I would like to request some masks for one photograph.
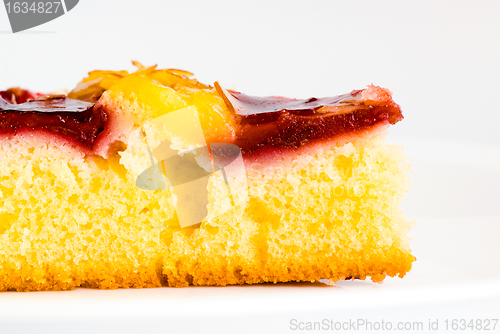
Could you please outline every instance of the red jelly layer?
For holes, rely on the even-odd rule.
[[[294,149],[310,143],[332,139],[342,135],[357,133],[371,128],[379,124],[388,123],[393,124],[403,119],[400,107],[393,101],[389,91],[375,86],[334,97],[320,98],[312,98],[301,100],[279,97],[255,97],[232,91],[227,91],[216,82],[215,86],[238,122],[235,144],[241,149],[243,154],[247,156],[267,151],[286,149]],[[13,134],[27,130],[43,130],[59,135],[91,150],[99,135],[105,128],[109,115],[101,108],[94,108],[91,103],[69,99],[63,96],[41,97],[32,100],[37,94],[22,91],[13,96],[11,91],[3,91],[0,95],[14,102],[28,100],[28,102],[16,104],[7,102],[0,98],[0,134]]]
[[[4,91],[0,91],[0,97],[4,99],[4,100],[13,104],[19,104],[24,103],[37,98],[43,95],[44,94],[30,92],[30,91],[15,87],[16,88],[11,88]]]
[[[301,100],[278,97],[255,97],[232,91],[226,90],[216,83],[217,90],[224,99],[229,109],[233,111],[240,124],[234,144],[240,147],[244,155],[250,155],[283,148],[289,148],[294,149],[309,143],[332,139],[342,135],[361,132],[383,123],[389,123],[393,124],[403,119],[400,107],[392,100],[391,93],[387,90],[373,85],[364,90],[357,90],[350,93],[334,97],[322,98],[312,98]]]
[[[303,145],[321,140],[331,139],[343,134],[360,132],[383,122],[388,122],[389,116],[385,107],[371,107],[366,109],[362,109],[349,114],[336,115],[321,117],[307,116],[285,112],[280,114],[275,121],[264,123],[255,123],[244,119],[240,130],[234,143],[240,147],[244,156],[262,150],[267,150],[275,148],[297,148]]]
[[[58,135],[87,149],[92,149],[98,136],[104,129],[107,123],[108,115],[101,110],[94,110],[92,103],[69,99],[63,96],[46,96],[18,104],[12,104],[0,98],[0,134],[11,135],[27,131],[33,131],[40,130]]]

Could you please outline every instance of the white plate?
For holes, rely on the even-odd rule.
[[[404,279],[389,278],[382,284],[360,281],[339,282],[334,287],[323,284],[271,284],[251,286],[171,288],[103,291],[80,289],[66,292],[0,293],[0,332],[23,331],[37,333],[154,332],[279,333],[296,332],[308,326],[319,326],[320,331],[329,332],[340,326],[351,331],[365,332],[371,328],[378,332],[384,332],[383,328],[398,332],[397,326],[407,327],[405,332],[437,332],[429,330],[429,326],[438,326],[439,331],[452,330],[453,320],[474,320],[477,326],[479,318],[484,327],[486,319],[500,319],[500,149],[441,142],[429,142],[419,139],[397,138],[390,141],[402,143],[411,157],[414,173],[412,179],[413,187],[403,203],[403,207],[409,218],[417,220],[417,225],[411,232],[413,254],[418,258],[412,270]],[[471,332],[471,327],[459,332]],[[494,332],[500,331],[498,322]]]

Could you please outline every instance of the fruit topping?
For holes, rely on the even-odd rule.
[[[28,102],[26,101],[32,100],[44,94],[34,93],[30,91],[22,89],[18,87],[13,87],[15,88],[10,88],[4,91],[0,91],[0,97],[4,99],[6,101],[12,104],[18,104]]]
[[[63,95],[47,95],[19,104],[13,104],[0,99],[0,134],[14,134],[28,130],[40,130],[64,137],[88,149],[92,149],[97,137],[104,129],[107,119],[107,114],[102,111],[92,108],[93,104],[86,102],[67,98]]]
[[[312,98],[300,100],[282,97],[256,97],[225,89],[216,82],[215,87],[226,103],[227,107],[238,117],[239,123],[235,144],[239,146],[244,154],[282,148],[297,148],[307,143],[322,140],[328,140],[344,134],[359,132],[385,122],[395,123],[403,118],[399,106],[393,102],[390,92],[385,89],[371,85],[367,89],[354,91],[349,94],[324,98]]]

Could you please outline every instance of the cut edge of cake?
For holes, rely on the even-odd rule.
[[[293,149],[293,154],[284,154],[278,159],[253,157],[245,161],[248,189],[247,198],[242,205],[231,207],[227,186],[219,174],[211,174],[208,186],[208,218],[197,226],[181,228],[176,218],[175,201],[168,190],[145,191],[136,186],[137,175],[152,162],[147,152],[150,144],[136,126],[146,123],[156,115],[144,119],[137,113],[144,112],[144,106],[110,86],[96,104],[111,114],[111,125],[100,138],[94,155],[75,155],[70,145],[61,145],[43,136],[24,134],[1,138],[0,150],[5,158],[1,163],[0,192],[4,202],[0,210],[0,290],[63,290],[79,287],[109,288],[246,284],[270,282],[364,279],[380,282],[387,276],[405,276],[416,258],[410,253],[408,232],[411,227],[398,205],[409,187],[409,162],[401,147],[386,143],[387,122],[365,130]],[[163,95],[161,84],[157,93],[159,100],[187,108],[194,100],[168,88],[170,96]],[[224,105],[224,99],[214,97],[216,108]],[[235,135],[225,129],[225,140]]]

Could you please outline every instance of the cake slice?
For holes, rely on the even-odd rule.
[[[387,276],[405,276],[415,259],[410,253],[408,233],[411,226],[398,206],[408,187],[409,162],[401,147],[386,143],[385,137],[388,127],[402,119],[401,108],[393,102],[390,91],[375,86],[330,98],[291,99],[280,97],[254,97],[226,89],[216,82],[213,87],[199,83],[188,71],[148,68],[137,63],[137,72],[92,71],[68,96],[56,95],[43,96],[18,89],[0,92],[0,150],[3,158],[0,162],[0,291],[66,290],[77,287],[110,288],[245,284],[271,282],[364,279],[380,282]]]

